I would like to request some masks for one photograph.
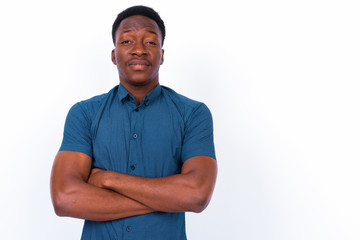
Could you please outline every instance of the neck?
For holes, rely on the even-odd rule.
[[[145,96],[157,86],[158,82],[159,81],[155,81],[149,84],[145,85],[132,85],[128,84],[124,81],[122,81],[120,80],[121,85],[132,95],[135,97],[136,103],[138,105],[139,105]]]

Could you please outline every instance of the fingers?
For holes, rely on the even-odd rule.
[[[100,171],[105,171],[99,168],[92,168],[91,170],[91,174],[94,174]]]

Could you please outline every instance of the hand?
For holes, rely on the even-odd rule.
[[[97,187],[104,188],[104,182],[106,178],[107,173],[108,171],[97,168],[93,168],[90,173],[90,175],[88,179],[88,183]]]

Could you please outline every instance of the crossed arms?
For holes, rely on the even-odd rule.
[[[150,213],[155,211],[170,212],[183,212],[187,211],[196,212],[200,212],[204,210],[210,201],[216,180],[217,170],[217,166],[216,162],[213,158],[205,156],[198,156],[188,159],[183,165],[180,174],[165,177],[153,178],[139,177],[111,171],[107,171],[99,169],[91,169],[91,158],[87,155],[83,153],[70,151],[60,151],[55,158],[51,176],[51,196],[56,214],[60,216],[67,216],[96,221],[105,221]]]

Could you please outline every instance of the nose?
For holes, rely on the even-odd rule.
[[[135,44],[132,50],[131,54],[134,55],[140,56],[145,55],[147,55],[147,52],[145,47],[143,43],[140,42],[140,43]]]

